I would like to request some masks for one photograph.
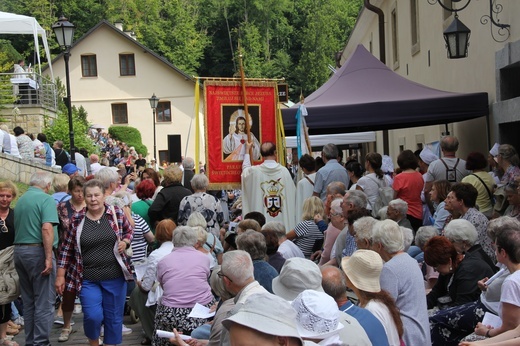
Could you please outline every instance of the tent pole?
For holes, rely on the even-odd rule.
[[[386,64],[386,57],[385,36],[385,32],[384,13],[381,9],[377,7],[370,3],[370,0],[365,0],[364,4],[367,9],[377,14],[378,15],[379,47],[380,61],[384,64]],[[388,130],[383,130],[383,153],[389,156],[389,134]]]

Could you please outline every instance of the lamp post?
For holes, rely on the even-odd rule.
[[[69,131],[70,143],[70,154],[72,163],[75,163],[74,142],[74,135],[72,113],[71,103],[70,82],[69,67],[70,49],[72,45],[75,26],[69,22],[67,18],[62,15],[56,23],[51,26],[54,32],[60,48],[64,49],[64,57],[66,77],[66,90],[67,94],[66,99],[66,104],[68,112]]]
[[[154,144],[154,148],[153,155],[156,161],[157,159],[158,161],[156,146],[156,112],[159,101],[159,98],[153,93],[152,97],[149,99],[150,105],[153,111],[153,128]]]

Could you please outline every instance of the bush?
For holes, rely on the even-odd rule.
[[[126,143],[129,147],[133,146],[137,152],[145,156],[148,154],[147,146],[143,145],[141,135],[138,129],[128,126],[112,126],[108,129],[110,136],[114,139],[119,140]]]

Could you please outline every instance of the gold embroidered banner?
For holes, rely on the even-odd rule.
[[[207,144],[206,153],[206,160],[207,166],[206,173],[210,182],[209,190],[239,188],[243,157],[245,153],[245,145],[247,141],[246,122],[249,124],[253,146],[253,164],[259,163],[261,159],[260,152],[260,143],[268,141],[277,143],[277,106],[278,96],[276,92],[276,83],[256,81],[252,82],[246,82],[246,97],[249,114],[245,115],[242,87],[240,83],[235,81],[205,81],[204,86],[205,110],[205,140]]]

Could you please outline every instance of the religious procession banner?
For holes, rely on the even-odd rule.
[[[276,82],[246,81],[245,86],[247,109],[247,115],[245,109],[242,84],[238,81],[221,81],[205,80],[204,85],[205,115],[205,141],[207,145],[206,152],[206,173],[210,182],[209,190],[240,188],[242,165],[247,139],[247,130],[249,126],[251,141],[253,145],[253,165],[261,162],[260,149],[260,143],[269,141],[277,144],[277,130],[278,126],[277,105],[278,98]]]

